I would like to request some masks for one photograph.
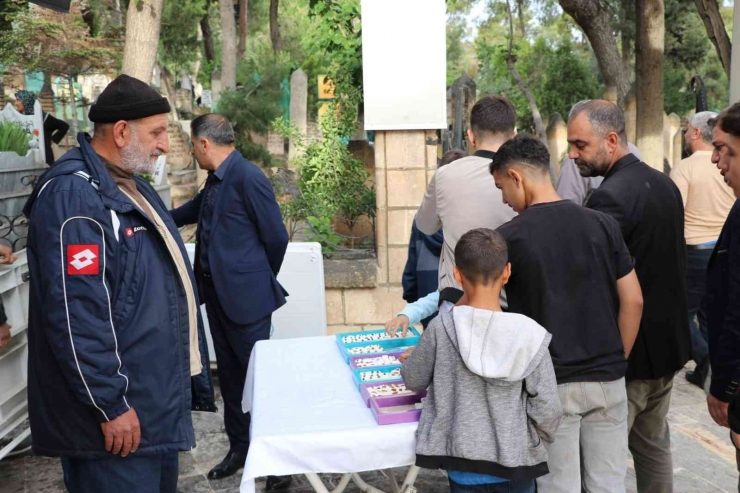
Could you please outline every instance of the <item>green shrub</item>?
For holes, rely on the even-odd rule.
[[[0,152],[14,152],[20,156],[25,156],[29,150],[29,135],[20,124],[13,122],[2,122],[0,125]]]

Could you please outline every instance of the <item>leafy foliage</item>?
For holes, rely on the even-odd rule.
[[[80,1],[73,1],[68,15],[37,7],[20,10],[5,17],[13,25],[13,29],[0,31],[0,58],[5,64],[21,66],[27,72],[38,71],[57,75],[74,76],[118,67],[122,50],[116,44],[116,39],[91,36],[88,28],[82,19],[82,10]]]
[[[14,152],[20,156],[27,156],[29,149],[29,135],[25,129],[18,122],[5,122],[0,123],[0,152]]]
[[[336,246],[336,236],[331,231],[331,222],[335,218],[345,222],[351,230],[358,218],[362,216],[375,217],[375,189],[368,185],[370,178],[362,163],[352,156],[347,146],[348,142],[347,137],[355,121],[345,114],[352,114],[353,105],[340,100],[331,104],[319,121],[322,138],[317,141],[309,141],[289,122],[281,118],[272,123],[277,132],[297,142],[300,153],[293,163],[298,167],[300,196],[281,205],[285,217],[294,221],[301,220],[308,220],[329,255]]]

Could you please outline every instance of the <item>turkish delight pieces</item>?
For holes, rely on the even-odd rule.
[[[369,354],[380,353],[384,351],[383,347],[379,345],[369,345],[367,346],[363,346],[346,349],[352,355]]]
[[[403,383],[393,383],[391,384],[384,384],[376,386],[370,387],[367,390],[371,397],[393,396],[400,395],[408,395],[414,393],[407,389]]]
[[[396,378],[400,378],[401,374],[401,369],[399,368],[388,370],[384,370],[364,371],[360,372],[360,379],[362,382],[366,382],[378,380],[386,380]]]
[[[358,368],[364,368],[384,366],[397,365],[401,363],[396,356],[392,355],[380,355],[382,356],[362,358],[355,360],[354,365]]]
[[[401,332],[398,332],[393,336],[388,335],[386,332],[371,332],[364,334],[355,334],[347,335],[342,337],[342,342],[345,344],[352,344],[377,341],[386,340],[394,338],[401,338],[402,336]]]

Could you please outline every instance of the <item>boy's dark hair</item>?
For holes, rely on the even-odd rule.
[[[475,284],[488,284],[499,279],[508,261],[508,251],[506,241],[499,232],[485,228],[478,228],[465,233],[458,242],[455,249],[455,263],[461,274],[468,280]]]
[[[505,171],[511,164],[523,164],[534,168],[544,173],[549,173],[550,165],[550,155],[546,146],[538,139],[530,135],[525,134],[521,134],[504,143],[495,154],[489,166],[489,171],[492,176],[495,171]]]
[[[736,137],[740,137],[740,103],[736,103],[721,112],[717,117],[709,120],[708,125],[713,128],[717,125],[724,132]]]
[[[459,149],[453,149],[446,152],[441,159],[438,168],[440,168],[454,161],[468,156],[467,152],[463,150]]]
[[[516,112],[513,106],[506,98],[499,96],[488,96],[482,98],[476,102],[471,111],[470,124],[473,133],[477,136],[482,136],[486,134],[510,136],[515,130],[517,117]]]

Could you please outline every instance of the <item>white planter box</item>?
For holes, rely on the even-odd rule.
[[[28,346],[27,339],[29,291],[27,259],[25,249],[17,253],[19,259],[12,266],[0,267],[0,294],[8,319],[8,323],[13,327],[11,333],[13,337],[10,345],[0,349],[0,440],[24,423],[27,416],[27,374]],[[0,450],[0,460],[8,454],[31,431],[25,430],[18,438]]]

